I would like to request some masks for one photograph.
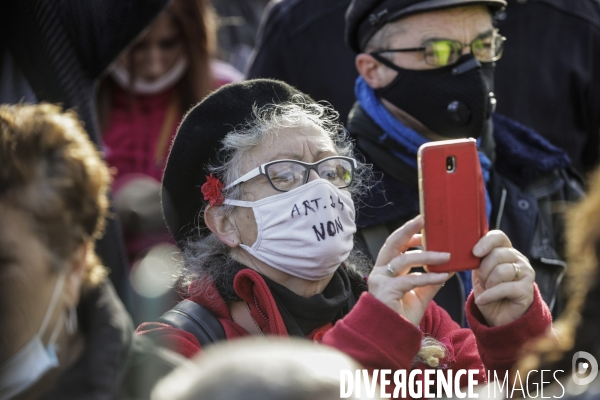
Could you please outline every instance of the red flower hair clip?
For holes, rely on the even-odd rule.
[[[224,198],[222,192],[223,185],[219,178],[215,178],[211,172],[210,176],[206,176],[207,181],[201,186],[201,191],[204,197],[204,201],[209,201],[210,206],[218,206],[224,203]]]

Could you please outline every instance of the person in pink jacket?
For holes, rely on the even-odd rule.
[[[141,37],[115,61],[108,73],[101,82],[97,100],[99,120],[101,124],[103,148],[108,164],[113,167],[114,177],[113,189],[116,209],[123,223],[129,261],[132,265],[141,253],[168,238],[160,213],[158,190],[170,144],[173,139],[177,127],[187,109],[201,100],[211,91],[225,84],[242,79],[243,75],[230,65],[216,59],[216,16],[209,0],[177,0],[172,2]]]
[[[355,208],[352,196],[366,187],[370,169],[353,158],[351,142],[337,123],[337,113],[282,82],[271,80],[254,80],[226,85],[209,96],[186,115],[173,142],[163,180],[163,210],[169,228],[184,256],[178,281],[188,300],[204,307],[219,321],[227,340],[252,334],[302,337],[337,348],[356,359],[367,370],[410,370],[414,368],[435,368],[445,370],[476,369],[481,383],[485,381],[488,369],[504,373],[518,357],[518,351],[526,340],[543,334],[551,325],[551,316],[534,283],[534,270],[500,230],[486,233],[472,251],[482,262],[473,273],[474,288],[466,305],[470,329],[462,329],[431,299],[450,276],[446,273],[411,273],[411,267],[445,263],[451,254],[407,249],[419,246],[423,219],[415,218],[390,235],[371,270],[353,250]],[[162,321],[142,324],[137,331],[190,358],[201,350],[202,344],[192,332]],[[363,275],[369,269],[368,285]]]

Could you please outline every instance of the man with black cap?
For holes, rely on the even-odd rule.
[[[360,75],[355,84],[356,102],[349,116],[348,129],[356,141],[358,149],[383,177],[372,190],[358,216],[359,235],[369,253],[376,255],[388,234],[419,213],[417,166],[417,151],[419,146],[429,141],[472,137],[477,139],[481,164],[486,184],[486,205],[490,229],[500,229],[507,233],[514,246],[529,258],[536,271],[536,279],[543,297],[555,314],[560,310],[560,283],[566,267],[563,256],[561,212],[553,206],[578,199],[583,193],[578,181],[569,173],[570,161],[567,155],[530,129],[494,113],[494,62],[501,57],[505,39],[493,25],[492,14],[506,6],[506,0],[353,0],[346,13],[346,42],[357,54],[355,64]],[[436,297],[436,301],[445,308],[457,322],[464,323],[464,302],[472,287],[470,272],[456,274]]]

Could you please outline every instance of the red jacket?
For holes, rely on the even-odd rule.
[[[418,328],[367,292],[363,293],[352,310],[334,325],[330,323],[312,332],[307,338],[337,348],[355,359],[366,369],[410,370],[414,358],[421,346],[423,335],[432,336],[447,346],[449,355],[440,362],[442,368],[461,369],[479,369],[478,379],[486,379],[486,370],[497,370],[499,374],[509,369],[518,358],[521,346],[527,341],[546,332],[551,325],[551,314],[535,286],[534,291],[534,302],[524,316],[505,326],[491,328],[487,326],[471,295],[467,302],[467,315],[471,329],[461,329],[444,310],[432,301],[427,308]],[[274,299],[266,283],[258,273],[250,269],[243,269],[235,277],[234,288],[239,297],[248,303],[252,316],[265,334],[288,336],[287,331]],[[200,344],[192,334],[161,323],[149,322],[139,326],[136,333],[151,336],[158,342],[190,358],[201,350]],[[214,287],[209,290],[190,298],[210,310],[223,326],[227,338],[231,339],[250,335],[232,320],[228,306]],[[466,375],[462,375],[461,386],[467,385]]]

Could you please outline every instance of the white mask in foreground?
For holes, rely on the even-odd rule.
[[[28,389],[44,376],[51,369],[59,366],[59,361],[57,357],[55,343],[64,321],[64,313],[60,313],[60,317],[53,331],[47,346],[43,345],[42,338],[47,328],[63,288],[66,276],[66,273],[61,273],[58,279],[39,331],[21,350],[5,363],[0,366],[0,400],[7,400]]]

